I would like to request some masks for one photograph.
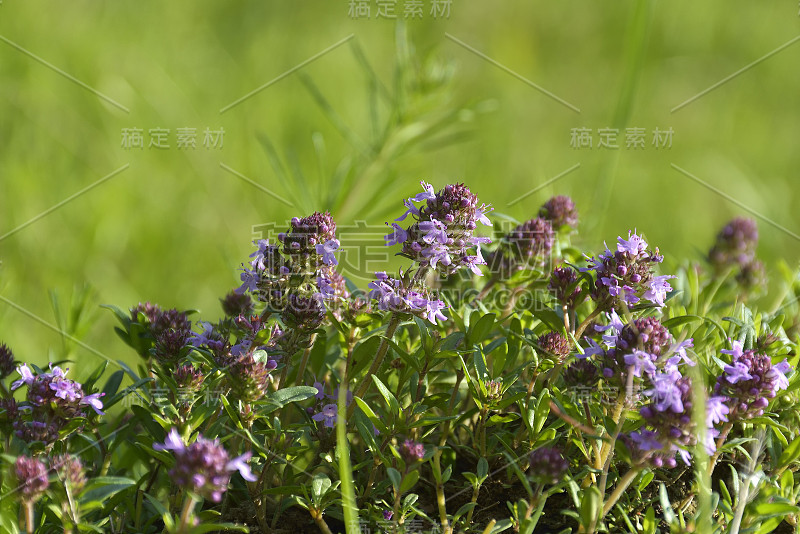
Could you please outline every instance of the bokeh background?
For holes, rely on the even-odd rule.
[[[669,258],[701,260],[719,228],[733,216],[758,214],[761,237],[758,253],[773,275],[780,260],[794,267],[799,258],[800,78],[800,21],[797,2],[691,1],[654,2],[626,0],[594,2],[440,2],[438,17],[431,13],[434,0],[421,1],[422,16],[404,17],[417,8],[413,0],[397,0],[394,20],[377,16],[382,3],[341,0],[194,2],[2,0],[0,14],[0,336],[22,360],[40,363],[70,354],[81,378],[101,357],[130,360],[132,353],[113,335],[114,316],[98,307],[104,302],[127,308],[146,299],[164,306],[199,309],[210,320],[219,316],[218,298],[239,283],[237,269],[251,251],[254,232],[318,210],[330,209],[341,226],[377,227],[402,213],[401,198],[417,193],[420,178],[437,185],[463,180],[501,215],[524,221],[552,194],[569,194],[575,199],[583,220],[577,244],[596,251],[636,227]],[[571,132],[578,127],[592,129],[593,148],[571,147]],[[598,148],[600,128],[619,128],[618,149]],[[122,135],[124,129],[142,128],[145,148],[125,148]],[[625,128],[644,128],[645,148],[625,148]],[[176,147],[178,128],[196,128],[196,149]],[[167,149],[149,148],[149,129],[169,129]],[[653,147],[651,136],[654,129],[673,130],[671,147]],[[770,56],[678,110],[674,108],[772,52]],[[224,131],[222,147],[203,147],[206,129]],[[381,247],[381,228],[359,237],[359,246]],[[63,338],[58,327],[82,340],[97,353]],[[369,17],[350,9],[370,5]],[[674,164],[711,186],[676,171]]]

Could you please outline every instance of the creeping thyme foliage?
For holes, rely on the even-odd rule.
[[[83,361],[53,362],[41,368],[25,362],[0,343],[0,431],[5,442],[2,488],[17,491],[0,508],[0,523],[25,531],[181,533],[235,530],[254,532],[584,532],[726,532],[738,523],[751,532],[770,532],[800,518],[800,430],[798,365],[800,273],[782,265],[784,293],[764,304],[758,299],[765,286],[753,283],[767,272],[755,257],[758,230],[752,220],[736,219],[722,229],[707,256],[680,260],[651,247],[642,229],[630,229],[609,248],[581,237],[576,205],[568,196],[556,196],[529,210],[528,219],[490,230],[492,209],[460,182],[438,188],[422,181],[422,192],[404,200],[405,212],[375,239],[400,256],[368,280],[346,279],[337,262],[346,241],[329,212],[293,217],[275,240],[259,240],[240,270],[241,286],[222,291],[219,312],[209,315],[144,302],[124,311],[110,306],[118,321],[117,333],[137,363],[108,362],[86,369]]]

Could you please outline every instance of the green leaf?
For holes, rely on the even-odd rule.
[[[390,409],[390,411],[395,417],[399,417],[401,413],[400,405],[395,397],[377,376],[373,375],[371,377],[374,382],[375,383]]]
[[[482,316],[475,324],[473,321],[475,314],[480,312],[474,312],[470,320],[471,324],[467,334],[468,345],[473,345],[482,341],[487,337],[495,323],[496,315],[493,313]]]
[[[94,501],[101,502],[118,492],[126,489],[134,485],[135,481],[131,479],[123,477],[113,477],[107,476],[93,478],[88,484],[86,488],[80,495],[80,501],[87,504]]]
[[[660,501],[663,511],[663,516],[665,521],[669,524],[673,523],[677,518],[671,505],[665,485],[661,482],[659,489],[659,497]]]
[[[762,520],[772,517],[784,517],[787,515],[796,513],[800,511],[800,507],[788,503],[776,502],[758,502],[753,508],[753,510],[758,517]]]
[[[67,436],[71,434],[81,427],[86,423],[87,419],[83,417],[76,417],[69,420],[65,426],[58,431],[59,439],[62,439]]]
[[[403,478],[402,483],[400,487],[400,493],[402,494],[408,492],[416,484],[420,477],[419,470],[415,469],[409,473]]]
[[[487,381],[491,378],[488,371],[485,358],[482,352],[479,348],[476,348],[473,353],[473,362],[481,389],[485,395],[486,393],[484,385],[485,381]]]
[[[378,446],[375,437],[373,427],[374,424],[364,412],[360,410],[354,412],[353,416],[355,419],[356,427],[361,437],[369,449],[374,453],[378,451]],[[378,428],[376,424],[374,428]]]
[[[379,334],[368,338],[356,344],[353,351],[353,364],[352,371],[348,374],[351,376],[358,376],[360,372],[368,367],[372,362],[377,352],[383,338]]]
[[[643,522],[643,534],[655,534],[657,525],[658,524],[655,518],[655,511],[652,506],[647,509]]]
[[[469,510],[473,509],[478,503],[468,502],[460,507],[456,512],[453,517],[453,523],[455,524],[458,520],[469,512]]]
[[[314,501],[319,502],[331,487],[332,483],[330,479],[326,474],[318,473],[313,478],[311,486],[312,497]]]
[[[550,395],[549,391],[546,387],[541,393],[537,401],[535,412],[533,428],[535,433],[538,434],[542,429],[550,412]]]
[[[387,474],[392,483],[392,484],[395,489],[395,491],[399,492],[401,487],[402,477],[399,471],[393,468],[389,467],[387,470]]]
[[[96,382],[102,375],[106,369],[108,365],[108,360],[105,360],[96,368],[88,378],[84,381],[83,386],[84,391],[90,391]]]
[[[641,493],[653,480],[655,475],[653,471],[646,471],[642,475],[638,485],[638,489]]]
[[[104,398],[109,399],[114,396],[117,392],[125,375],[124,371],[118,370],[112,374],[106,382],[103,389]]]
[[[796,437],[790,444],[782,453],[778,462],[778,467],[782,467],[787,466],[793,462],[797,461],[800,456],[800,437]]]
[[[488,470],[489,468],[487,458],[481,457],[478,462],[477,467],[477,475],[481,482],[487,478],[488,474]]]
[[[366,403],[365,401],[358,397],[355,397],[354,399],[360,409],[380,432],[386,432],[387,428],[385,424]]]
[[[451,420],[454,420],[458,418],[458,415],[451,416],[434,416],[424,417],[417,421],[411,424],[408,428],[414,428],[435,425]]]
[[[219,398],[223,407],[223,408],[230,419],[240,430],[244,428],[238,413],[233,407],[228,399],[226,395],[220,395]]]
[[[544,309],[532,310],[531,313],[538,319],[547,325],[552,330],[560,333],[565,334],[564,320],[560,315],[550,308],[542,308]]]
[[[595,486],[590,486],[584,490],[584,495],[581,504],[580,512],[581,524],[584,528],[588,529],[590,525],[598,519],[602,508],[602,497],[599,489]]]
[[[414,316],[413,320],[416,324],[420,333],[421,342],[423,347],[427,347],[429,337],[428,332],[428,327],[424,320],[418,317]]]
[[[305,400],[318,394],[316,388],[309,386],[294,386],[280,389],[270,394],[265,400],[279,408],[293,402],[297,402]]]

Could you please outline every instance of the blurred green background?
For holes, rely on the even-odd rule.
[[[0,6],[0,147],[0,334],[22,360],[40,362],[63,353],[63,337],[31,316],[76,332],[89,346],[112,359],[133,357],[113,334],[113,315],[96,308],[101,302],[126,308],[144,300],[202,311],[209,320],[219,316],[218,298],[238,283],[237,267],[250,254],[254,225],[278,224],[318,209],[330,209],[340,225],[380,225],[402,213],[401,199],[417,192],[420,178],[437,185],[463,180],[498,212],[523,220],[552,194],[571,194],[582,215],[579,245],[595,251],[635,226],[669,258],[701,258],[726,220],[748,212],[723,196],[728,195],[787,228],[786,232],[760,220],[760,255],[772,273],[778,258],[797,264],[800,217],[798,210],[800,42],[789,46],[673,113],[673,108],[797,37],[800,31],[797,2],[692,1],[654,2],[453,2],[448,17],[431,15],[432,0],[422,2],[423,16],[404,21],[407,0],[396,2],[396,21],[378,17],[379,3],[370,2],[370,17],[352,18],[348,0],[165,3],[152,1],[74,2],[4,0]],[[59,295],[62,314],[75,287],[92,286],[91,309],[97,321],[71,322],[54,314],[50,291]],[[594,148],[577,149],[569,145],[573,128],[592,128]],[[645,128],[645,148],[626,150],[624,131],[628,127]],[[124,128],[142,128],[145,148],[127,149],[121,145]],[[618,149],[597,148],[599,128],[619,128]],[[168,149],[148,148],[150,128],[169,128]],[[197,128],[197,149],[178,149],[178,128]],[[652,147],[653,129],[674,130],[671,149]],[[225,130],[222,148],[202,147],[204,129]],[[82,347],[74,352],[80,374],[101,357]],[[27,222],[124,166],[130,166],[23,228]],[[491,62],[495,61],[581,110],[577,112]],[[221,113],[222,109],[287,72],[260,92]],[[674,163],[718,190],[713,191],[672,168]],[[303,62],[347,38],[344,42],[308,64]],[[577,168],[547,186],[541,185],[578,164]],[[382,245],[380,230],[365,241]]]

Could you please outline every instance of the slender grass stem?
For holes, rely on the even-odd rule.
[[[304,351],[300,364],[295,382],[295,385],[300,386],[303,382],[305,372],[308,362],[310,354],[317,337],[317,333],[313,333],[310,338],[309,345]]]
[[[389,348],[389,340],[393,337],[395,332],[400,324],[401,318],[399,314],[393,313],[389,323],[384,337],[379,347],[375,357],[364,379],[355,394],[356,397],[362,398],[369,388],[372,383],[371,376],[377,373]],[[351,415],[356,403],[352,403],[348,415]]]

